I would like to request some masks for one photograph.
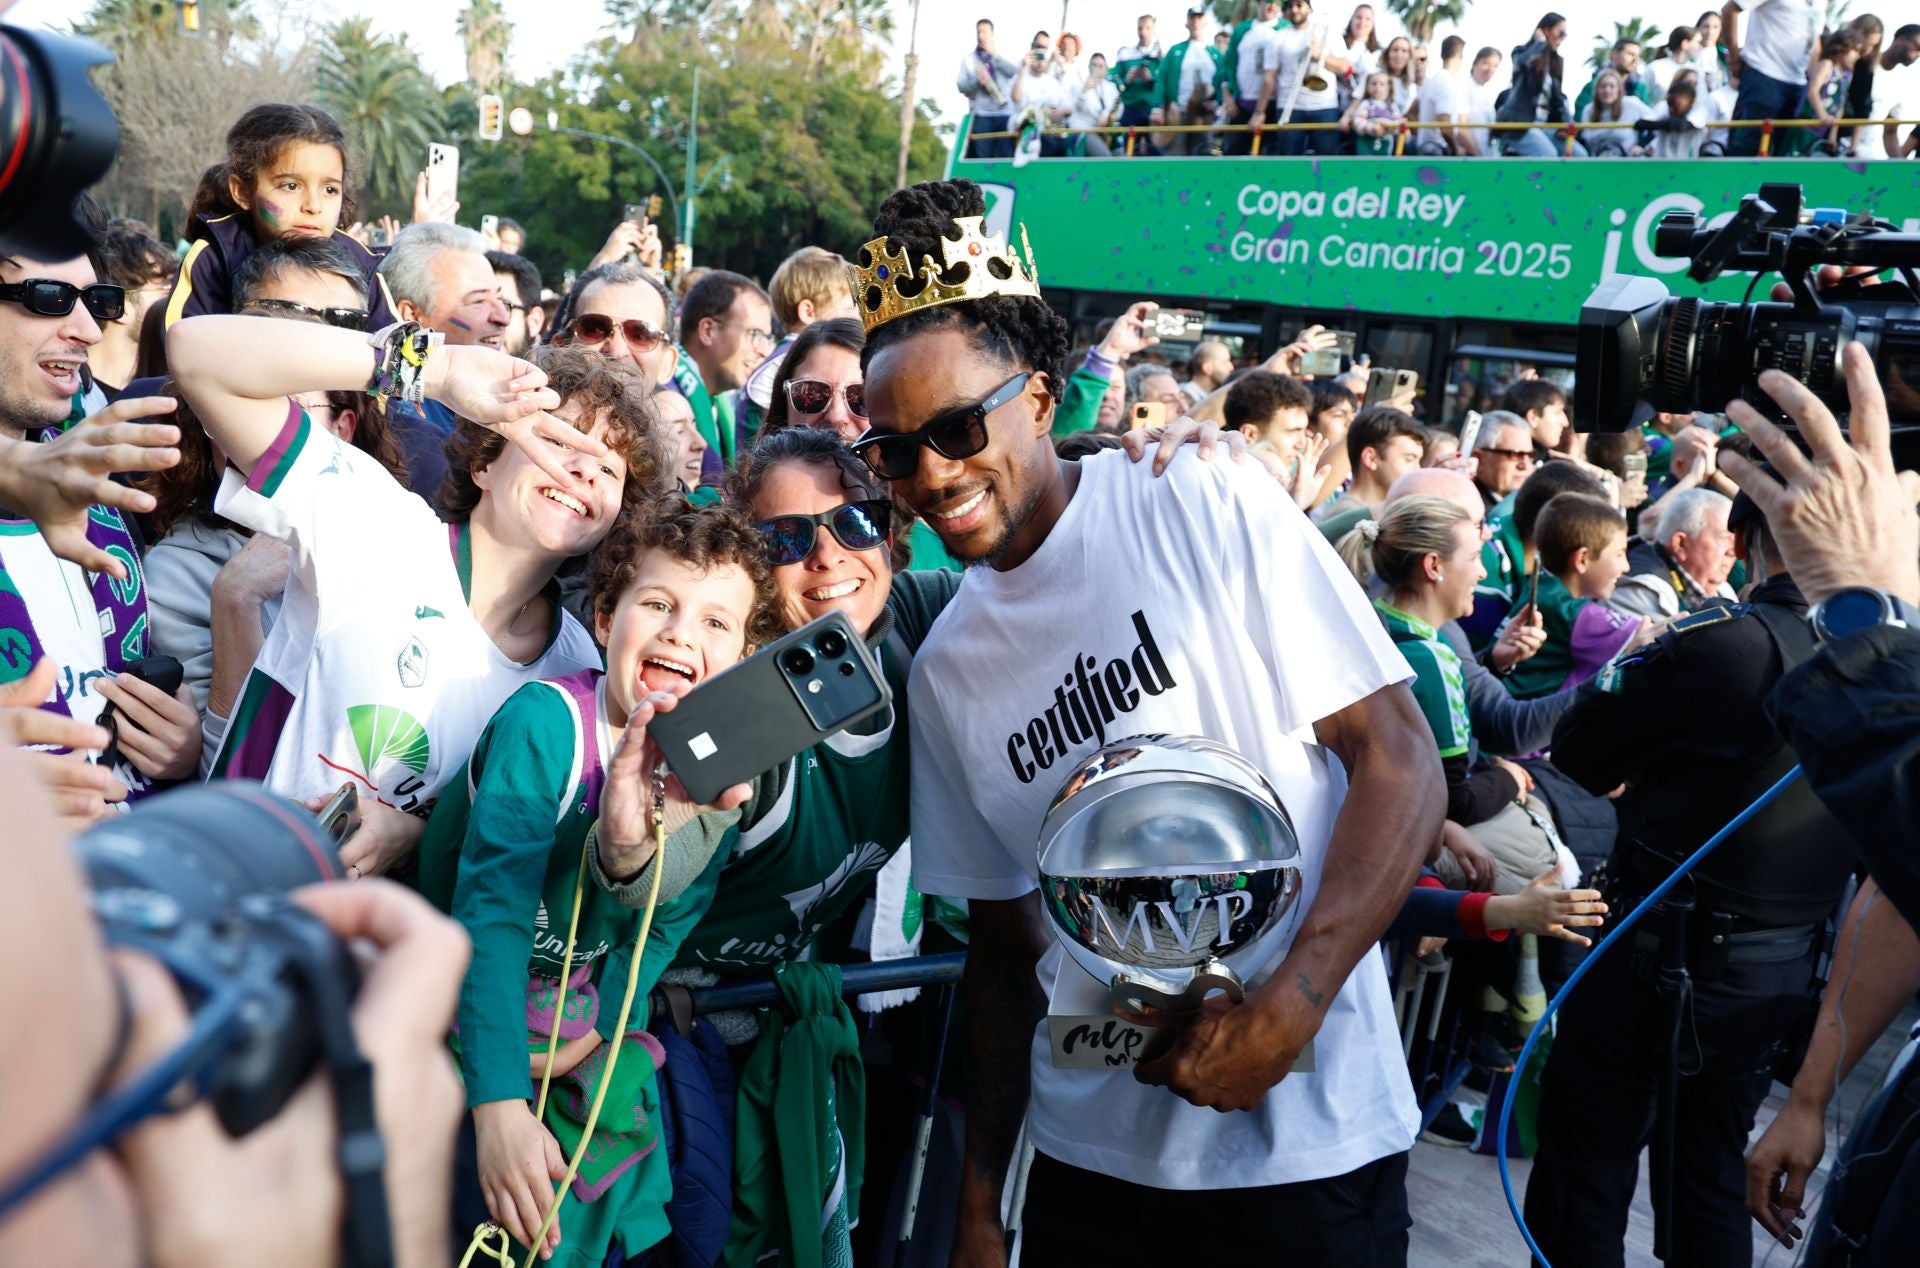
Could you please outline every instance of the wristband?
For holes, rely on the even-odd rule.
[[[424,329],[416,322],[397,322],[370,335],[369,344],[375,349],[378,360],[370,385],[370,392],[383,401],[396,398],[417,406],[424,401],[424,370],[428,357],[445,342],[442,333]]]

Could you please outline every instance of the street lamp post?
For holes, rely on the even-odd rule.
[[[689,259],[692,255],[695,221],[695,207],[697,195],[694,182],[697,163],[697,151],[699,104],[700,66],[696,63],[693,67],[690,120],[685,177],[684,223],[681,239]]]
[[[681,219],[678,200],[675,195],[673,183],[659,163],[647,151],[631,141],[617,136],[560,125],[557,120],[558,111],[548,111],[548,130],[564,135],[610,143],[630,151],[645,161],[656,174],[661,188],[670,206],[673,218],[677,222]]]

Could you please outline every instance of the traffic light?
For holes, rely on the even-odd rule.
[[[496,94],[483,94],[478,101],[479,115],[478,136],[482,141],[499,141],[503,136],[504,106],[502,98]]]
[[[198,35],[201,30],[201,0],[180,0],[180,14],[181,28],[184,33]]]

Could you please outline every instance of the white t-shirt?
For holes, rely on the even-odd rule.
[[[1734,0],[1746,15],[1740,31],[1739,50],[1743,62],[1771,79],[1791,84],[1805,85],[1813,51],[1821,26],[1823,8],[1814,0]]]
[[[1076,61],[1071,63],[1055,62],[1049,71],[1062,86],[1068,98],[1075,96],[1084,85],[1087,77],[1087,70],[1085,64]]]
[[[1436,122],[1441,115],[1445,115],[1456,125],[1464,123],[1468,116],[1467,104],[1468,96],[1464,72],[1443,69],[1431,73],[1419,92],[1414,117],[1418,122]],[[1434,138],[1435,132],[1423,132],[1418,139],[1425,140]]]
[[[46,700],[63,702],[74,720],[95,724],[108,702],[94,684],[108,676],[105,637],[124,638],[130,631],[104,629],[111,617],[97,610],[88,575],[79,565],[55,556],[36,526],[30,522],[0,521],[0,556],[4,557],[7,578],[15,585],[29,612],[44,655],[56,666],[56,681]],[[123,755],[110,769],[128,789],[130,801],[152,788],[151,781]],[[132,583],[144,587],[146,580],[137,560],[132,563]],[[31,673],[32,664],[15,664],[8,680]],[[0,645],[0,658],[13,659],[14,650]]]
[[[1104,126],[1118,104],[1119,90],[1112,80],[1103,76],[1100,80],[1089,80],[1073,98],[1073,111],[1066,123],[1073,128],[1091,128]]]
[[[1875,120],[1912,117],[1910,112],[1920,108],[1920,71],[1916,71],[1918,63],[1890,70],[1877,68],[1873,77],[1870,117]],[[1862,159],[1884,159],[1888,157],[1884,139],[1884,124],[1875,122],[1855,129],[1854,157]],[[1898,140],[1903,144],[1912,131],[1912,126],[1897,129]]]
[[[1638,123],[1647,117],[1650,108],[1638,98],[1628,94],[1621,98],[1618,122],[1629,124]],[[1595,139],[1610,137],[1628,145],[1638,143],[1633,133],[1622,130],[1610,130],[1605,133],[1595,135]],[[1600,121],[1612,123],[1616,120],[1598,120],[1598,102],[1590,101],[1583,111],[1580,122],[1584,124]],[[1664,115],[1665,107],[1664,101],[1659,104]]]
[[[1237,96],[1250,102],[1259,99],[1264,73],[1281,65],[1278,47],[1281,33],[1272,26],[1262,23],[1257,23],[1247,30],[1240,43],[1234,77]]]
[[[1356,95],[1363,95],[1365,78],[1378,67],[1380,58],[1384,51],[1378,53],[1369,49],[1364,41],[1346,44],[1345,54],[1351,65],[1351,72],[1354,77]]]
[[[1204,86],[1210,90],[1215,77],[1216,63],[1210,51],[1210,42],[1202,40],[1189,40],[1186,45],[1178,72],[1176,104],[1184,111],[1200,88]]]
[[[1024,67],[1016,79],[1014,89],[1009,95],[1016,112],[1031,112],[1045,125],[1053,122],[1047,111],[1069,104],[1067,90],[1058,78],[1049,73],[1032,74]]]
[[[1482,124],[1490,123],[1496,118],[1499,89],[1492,78],[1485,84],[1479,83],[1469,71],[1464,80],[1467,94],[1468,117],[1473,123]],[[1487,155],[1492,152],[1492,131],[1485,127],[1470,129],[1480,154]]]
[[[1302,852],[1301,916],[1313,901],[1347,781],[1340,761],[1316,743],[1312,723],[1411,675],[1358,588],[1322,537],[1261,468],[1180,456],[1160,479],[1118,454],[1084,459],[1077,489],[1058,523],[1030,560],[1007,572],[973,568],[917,655],[910,684],[915,882],[925,893],[993,900],[1012,900],[1037,888],[1037,835],[1063,775],[1102,742],[1075,732],[1072,711],[1107,702],[1106,739],[1144,733],[1202,735],[1235,748],[1269,777],[1293,819]],[[1315,1069],[1286,1077],[1252,1112],[1219,1114],[1137,1081],[1129,1071],[1055,1070],[1044,1025],[1035,1034],[1029,1119],[1036,1148],[1066,1163],[1136,1183],[1175,1189],[1260,1186],[1335,1176],[1411,1146],[1418,1119],[1379,957],[1363,957],[1333,1001],[1315,1041]],[[1041,977],[1051,993],[1064,959],[1056,943],[1041,961]],[[1105,684],[1104,691],[1061,701],[1076,679]]]
[[[602,666],[599,652],[582,625],[562,610],[548,648],[532,664],[519,665],[502,652],[468,610],[466,576],[470,567],[464,526],[447,525],[370,457],[316,426],[290,401],[288,422],[248,479],[229,468],[214,507],[229,520],[285,540],[294,553],[281,613],[254,663],[214,764],[213,775],[260,779],[274,792],[295,798],[325,795],[347,780],[359,785],[361,795],[410,812],[428,804],[461,769],[492,714],[519,685]]]
[[[1295,79],[1304,74],[1311,65],[1308,55],[1314,34],[1305,28],[1290,28],[1277,34],[1276,43],[1280,70],[1276,90],[1276,99],[1283,111],[1292,93]],[[1294,111],[1333,110],[1339,106],[1335,75],[1323,67],[1321,75],[1326,87],[1317,91],[1303,85],[1294,104]]]

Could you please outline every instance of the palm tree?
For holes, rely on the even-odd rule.
[[[1410,38],[1416,45],[1429,43],[1437,26],[1441,24],[1457,24],[1465,14],[1467,7],[1466,0],[1387,0],[1388,9],[1402,20]]]
[[[443,125],[443,103],[405,38],[374,37],[368,17],[343,20],[326,33],[315,77],[314,96],[338,116],[363,165],[364,213],[374,210],[403,211],[410,205],[414,180],[424,161],[428,144],[437,138]]]
[[[1660,46],[1661,29],[1640,17],[1614,21],[1614,35],[1596,37],[1596,44],[1588,59],[1589,65],[1596,73],[1607,68],[1610,63],[1612,47],[1622,39],[1631,40],[1642,45],[1643,61],[1650,60],[1652,50]]]
[[[512,25],[506,21],[501,0],[472,0],[457,20],[457,28],[464,44],[468,79],[475,93],[489,93],[506,75],[505,59],[512,39]]]
[[[118,53],[138,42],[167,38],[181,33],[181,12],[178,0],[98,0],[74,28],[77,32],[97,40]],[[201,8],[201,31],[213,34],[223,48],[236,36],[252,38],[260,34],[259,22],[251,10],[250,0],[203,0]]]

